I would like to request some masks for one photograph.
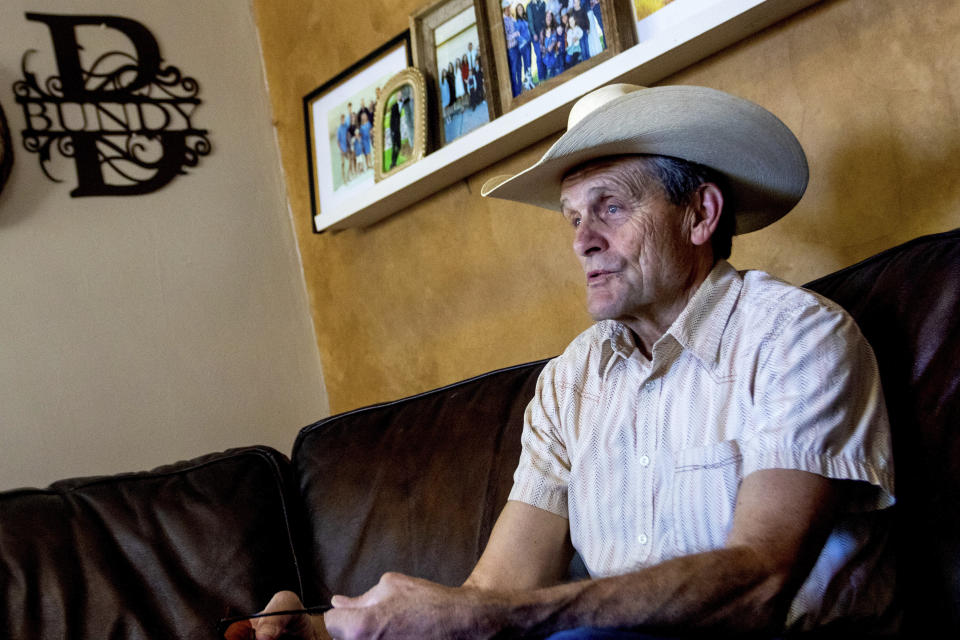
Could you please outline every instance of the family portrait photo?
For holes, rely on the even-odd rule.
[[[330,137],[330,154],[333,161],[331,168],[333,172],[333,187],[335,192],[353,181],[373,177],[373,140],[372,136],[375,108],[382,88],[390,78],[389,73],[376,84],[349,98],[347,102],[338,105],[328,113]]]
[[[305,96],[303,100],[308,149],[308,167],[310,174],[311,205],[314,221],[314,232],[324,227],[324,212],[334,214],[338,206],[350,200],[375,183],[374,120],[380,96],[390,79],[410,65],[409,34],[405,32]]]
[[[604,51],[608,45],[604,30],[604,17],[600,0],[502,0],[502,15],[512,95],[516,97],[523,93]]]
[[[446,144],[486,123],[490,120],[484,84],[484,77],[479,44],[479,36],[475,9],[472,5],[434,29],[438,100],[442,113],[444,138],[442,143]]]

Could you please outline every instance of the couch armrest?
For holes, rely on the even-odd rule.
[[[301,590],[298,560],[294,545],[285,480],[289,471],[286,457],[266,447],[254,447],[213,454],[146,472],[61,481],[46,489],[23,489],[0,494],[0,609],[0,638],[213,638],[215,621],[226,614],[259,610],[276,589]]]

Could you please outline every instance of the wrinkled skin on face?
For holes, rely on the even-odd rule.
[[[712,267],[713,259],[708,240],[715,224],[710,225],[710,208],[723,205],[719,190],[709,182],[701,187],[689,205],[679,206],[670,202],[659,182],[643,170],[644,157],[628,157],[593,162],[568,175],[561,186],[562,213],[574,232],[573,247],[582,265],[586,279],[588,311],[595,320],[616,319],[628,325],[640,339],[641,347],[650,345],[667,330]]]

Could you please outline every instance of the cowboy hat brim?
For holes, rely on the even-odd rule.
[[[770,112],[751,102],[714,89],[693,86],[635,87],[631,85],[615,85],[597,90],[602,103],[595,107],[587,101],[594,94],[588,94],[574,105],[567,132],[531,167],[513,176],[500,176],[487,181],[481,189],[481,195],[531,204],[548,209],[560,210],[560,187],[564,176],[577,166],[602,157],[637,154],[671,156],[710,167],[723,175],[732,194],[736,218],[735,233],[740,234],[756,230],[777,220],[793,208],[805,192],[809,174],[805,155],[799,142],[786,125]]]

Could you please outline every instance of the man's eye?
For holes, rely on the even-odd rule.
[[[619,206],[614,204],[611,204],[607,206],[607,213],[610,214],[615,214],[619,212],[620,211],[620,207]]]
[[[571,217],[571,222],[572,226],[577,227],[579,227],[581,223],[581,218],[579,217],[573,217],[572,219]]]

